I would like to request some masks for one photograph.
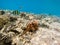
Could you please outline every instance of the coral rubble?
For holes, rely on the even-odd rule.
[[[15,11],[14,14],[12,15],[13,14],[6,14],[0,15],[0,45],[60,45],[60,18],[55,17],[47,15],[36,15],[25,13],[21,13],[18,15],[13,15],[15,14],[17,14],[19,13]]]

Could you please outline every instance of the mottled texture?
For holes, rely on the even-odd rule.
[[[0,45],[60,45],[60,18],[58,19],[57,17],[49,16],[50,15],[46,16],[47,15],[43,16],[45,15],[39,15],[39,16],[25,13],[23,14],[18,15],[20,16],[10,15],[12,14],[8,15],[0,15],[0,27],[2,27],[0,30]],[[21,18],[21,16],[22,16],[22,17]],[[27,17],[28,17],[28,18],[27,19]],[[5,23],[7,24],[4,24]]]

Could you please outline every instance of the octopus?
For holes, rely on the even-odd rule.
[[[27,25],[27,26],[23,32],[22,35],[26,34],[26,32],[33,32],[38,30],[38,26],[39,24],[37,20],[32,20],[28,22]]]

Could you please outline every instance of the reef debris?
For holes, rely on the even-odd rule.
[[[21,13],[21,11],[19,15],[17,11],[13,11],[15,12],[13,14],[9,12],[11,14],[7,14],[5,11],[6,14],[0,15],[0,45],[60,45],[60,18],[52,16],[46,15],[42,14],[44,15],[39,14],[39,16],[34,14],[28,13],[23,13],[25,12]]]

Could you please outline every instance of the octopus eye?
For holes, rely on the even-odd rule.
[[[34,25],[34,23],[31,24]]]

